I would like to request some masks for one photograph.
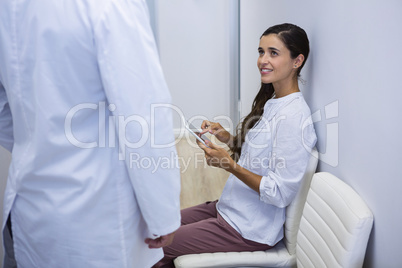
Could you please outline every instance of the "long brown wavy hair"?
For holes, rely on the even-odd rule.
[[[238,126],[236,130],[236,134],[232,142],[229,147],[232,153],[231,157],[237,162],[241,153],[242,146],[245,140],[246,135],[251,128],[259,121],[264,111],[264,106],[267,101],[275,96],[275,91],[273,86],[271,83],[267,84],[261,83],[261,87],[253,102],[251,111]],[[290,51],[291,58],[294,59],[301,54],[304,56],[304,61],[298,69],[296,73],[297,77],[300,77],[300,73],[308,57],[310,49],[309,48],[309,41],[306,32],[301,28],[295,25],[287,23],[271,26],[263,33],[261,37],[271,34],[276,34]]]

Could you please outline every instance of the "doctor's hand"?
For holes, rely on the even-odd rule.
[[[207,147],[203,144],[201,142],[197,141],[198,144],[201,149],[204,150],[205,154],[205,158],[208,165],[221,168],[226,170],[230,172],[236,166],[236,162],[232,159],[227,151],[223,148],[209,141],[205,141],[208,147]]]
[[[175,232],[169,234],[161,236],[155,239],[151,239],[149,238],[145,239],[145,243],[149,245],[147,246],[152,249],[156,248],[160,248],[168,246],[172,243],[174,238]]]
[[[226,144],[227,144],[231,141],[232,137],[232,135],[221,126],[220,123],[213,122],[207,121],[209,120],[204,120],[201,125],[202,132],[200,133],[201,135],[208,132],[209,133],[217,137],[218,140]]]

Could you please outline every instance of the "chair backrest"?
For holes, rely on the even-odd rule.
[[[300,227],[297,239],[297,247],[296,251],[298,267],[362,267],[366,250],[367,244],[373,223],[373,215],[365,203],[355,191],[345,183],[330,173],[321,172],[315,174],[313,177],[301,220]]]
[[[284,240],[285,245],[290,255],[296,254],[296,249],[297,235],[304,205],[305,203],[312,178],[316,170],[318,162],[318,151],[314,148],[313,148],[306,171],[302,180],[302,184],[294,200],[289,205],[286,209],[286,217],[284,227],[284,231],[285,235]]]

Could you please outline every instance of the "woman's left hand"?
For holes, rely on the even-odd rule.
[[[239,165],[232,159],[227,151],[223,148],[209,141],[206,141],[207,147],[203,144],[197,140],[199,147],[204,150],[205,154],[206,161],[208,165],[222,168],[231,173],[247,185],[258,193],[260,193],[259,187],[261,182],[262,176],[254,173],[246,169]]]
[[[198,141],[197,142],[200,148],[205,151],[205,156],[207,164],[211,166],[218,167],[224,169],[228,171],[232,169],[236,165],[235,161],[231,158],[228,152],[223,148],[207,140],[208,141],[205,141],[208,147],[205,146],[205,145]]]

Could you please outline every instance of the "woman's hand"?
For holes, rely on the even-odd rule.
[[[223,148],[216,145],[209,141],[205,141],[208,147],[203,144],[197,140],[199,147],[204,150],[205,154],[206,161],[208,165],[222,168],[231,173],[247,185],[258,193],[260,193],[259,187],[261,182],[262,176],[254,173],[246,169],[239,165],[232,159],[227,151]]]
[[[230,171],[234,169],[236,162],[232,159],[227,151],[223,148],[209,141],[205,141],[208,147],[207,147],[203,144],[197,140],[197,143],[202,150],[204,150],[205,154],[206,161],[208,165],[221,168],[226,170],[230,172]]]
[[[145,243],[149,245],[147,246],[152,249],[156,248],[160,248],[168,246],[172,243],[174,238],[175,232],[172,233],[158,237],[159,238],[153,239],[149,238],[145,239]]]
[[[207,121],[209,120],[204,120],[201,126],[202,132],[200,133],[201,135],[208,132],[209,133],[217,137],[218,140],[226,144],[229,144],[232,139],[232,135],[221,126],[220,123],[213,122]]]

